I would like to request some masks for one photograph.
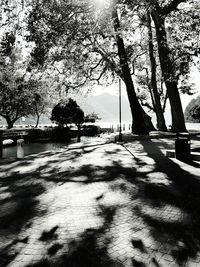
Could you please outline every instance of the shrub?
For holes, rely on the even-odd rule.
[[[28,134],[29,135],[25,136],[25,140],[31,142],[33,142],[39,139],[43,138],[43,130],[41,129],[28,129],[30,130],[26,130],[28,131]]]
[[[70,131],[68,127],[56,127],[54,128],[36,129],[32,129],[28,130],[28,135],[24,137],[26,141],[31,142],[41,141],[43,139],[48,139],[54,141],[63,141],[68,142],[70,139]]]
[[[69,142],[71,138],[71,135],[69,127],[62,127],[58,126],[54,128],[53,127],[51,134],[51,139],[54,141],[56,141]]]
[[[100,127],[95,125],[84,125],[82,128],[82,135],[87,136],[96,136],[100,134]]]

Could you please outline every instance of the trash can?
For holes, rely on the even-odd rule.
[[[177,133],[176,139],[175,142],[175,157],[180,160],[183,161],[187,161],[191,160],[191,156],[190,149],[191,141],[189,133]]]

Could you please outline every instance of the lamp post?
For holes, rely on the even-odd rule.
[[[119,142],[122,142],[122,131],[121,122],[122,124],[121,117],[121,80],[119,77]]]

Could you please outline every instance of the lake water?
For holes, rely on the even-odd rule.
[[[99,122],[101,123],[95,123],[98,125],[102,128],[111,128],[113,125],[113,127],[116,131],[117,127],[118,129],[119,123],[111,123],[107,122],[103,123]],[[186,126],[187,130],[195,130],[200,131],[200,123],[186,123]],[[131,122],[122,122],[122,130],[124,127],[126,131],[130,130],[130,128]]]
[[[36,154],[41,152],[50,151],[55,151],[61,149],[59,148],[63,148],[68,145],[65,143],[55,143],[49,142],[51,143],[36,143],[24,144],[24,152],[25,156],[27,155]],[[3,158],[5,158],[16,157],[17,155],[17,148],[18,147],[14,146],[3,147]]]

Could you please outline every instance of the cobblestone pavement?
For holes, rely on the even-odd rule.
[[[2,162],[0,166],[0,266],[20,267],[27,266],[105,267],[154,266],[200,266],[200,177],[199,162],[194,162],[187,164],[164,156],[165,147],[173,146],[173,141],[164,140],[142,140],[124,144],[106,144],[94,143],[70,146],[57,152],[47,152],[28,157],[20,161],[13,161],[8,164]]]

